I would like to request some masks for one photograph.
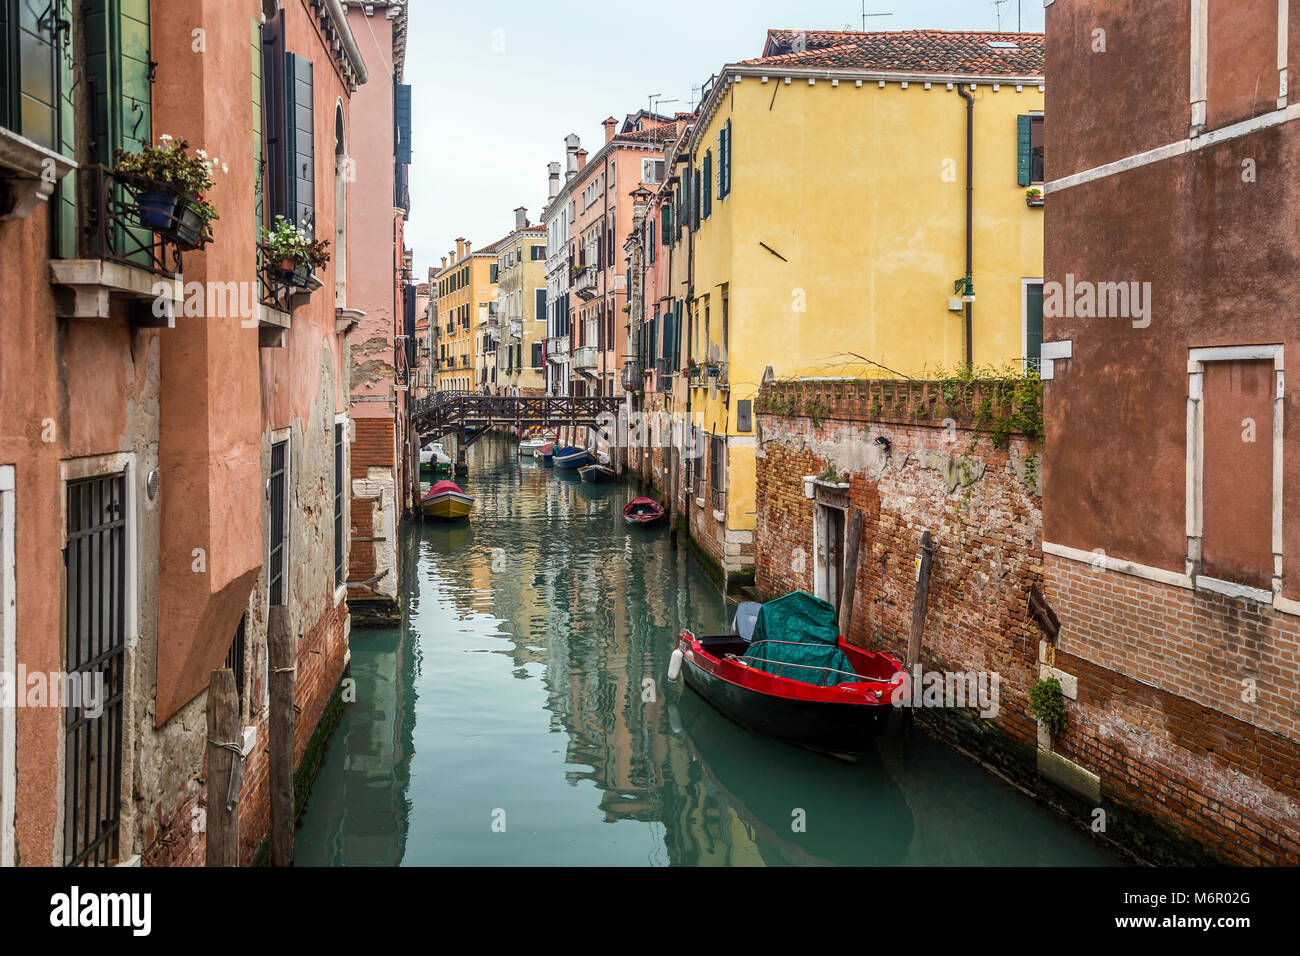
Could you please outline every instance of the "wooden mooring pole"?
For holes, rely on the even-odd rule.
[[[839,624],[840,634],[847,640],[850,626],[856,588],[862,520],[861,509],[854,509],[847,535],[847,551],[845,557],[843,580],[841,584],[842,591]]]
[[[924,621],[927,608],[933,549],[930,531],[924,531],[921,537],[916,574],[915,593],[906,664],[909,671],[919,662]]]
[[[238,824],[237,805],[242,759],[238,751],[240,744],[240,721],[238,697],[233,674],[229,668],[212,671],[208,693],[206,716],[207,721],[208,795],[206,818],[206,866],[211,867],[238,867]]]
[[[271,846],[273,866],[291,866],[294,858],[294,702],[296,678],[295,649],[286,606],[272,606],[269,613],[268,650],[270,704],[269,727],[269,782],[271,802]]]

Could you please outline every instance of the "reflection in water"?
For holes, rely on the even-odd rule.
[[[663,681],[675,634],[683,626],[711,633],[727,627],[729,606],[691,559],[667,546],[667,529],[626,528],[620,508],[638,492],[634,484],[593,485],[515,454],[514,442],[489,435],[472,446],[465,488],[477,500],[469,523],[410,525],[403,530],[405,622],[399,630],[354,630],[351,669],[358,688],[332,739],[297,836],[298,865],[557,864],[707,865],[1105,863],[1109,858],[1086,838],[988,775],[924,738],[881,740],[881,752],[849,767],[736,728],[684,687]]]

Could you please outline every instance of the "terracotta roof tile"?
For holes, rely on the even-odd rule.
[[[917,31],[880,32],[769,30],[762,57],[745,61],[742,65],[768,65],[828,69],[857,69],[886,72],[973,75],[1041,76],[1044,70],[1044,35],[1040,33]],[[992,44],[1016,44],[1012,47],[990,46]]]

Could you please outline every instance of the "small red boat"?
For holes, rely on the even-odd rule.
[[[650,526],[656,523],[665,516],[665,508],[658,502],[646,497],[637,497],[625,506],[622,513],[626,523],[633,526]]]
[[[901,662],[885,654],[868,652],[848,644],[839,636],[834,606],[805,592],[795,592],[760,607],[742,605],[730,635],[697,637],[687,630],[680,634],[669,665],[669,680],[684,674],[687,686],[735,723],[788,743],[851,762],[859,758],[887,725],[893,706],[893,692],[906,677]]]

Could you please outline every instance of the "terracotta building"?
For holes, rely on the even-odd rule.
[[[346,343],[332,290],[343,282],[348,242],[336,156],[345,141],[353,93],[368,78],[365,61],[337,2],[244,1],[187,3],[58,0],[56,18],[3,20],[1,43],[20,52],[21,64],[8,58],[0,117],[0,430],[0,670],[102,680],[103,698],[0,707],[0,864],[195,863],[204,859],[206,708],[210,673],[225,666],[236,675],[244,770],[239,802],[241,860],[251,862],[267,834],[268,614],[283,606],[296,641],[295,765],[309,775],[311,741],[328,723],[347,664],[349,621],[344,599],[347,515]],[[142,188],[116,172],[116,151],[137,152],[167,135],[220,160],[209,199],[221,210],[210,243],[191,249],[175,223],[144,219]],[[335,257],[310,275],[288,278],[263,258],[258,232],[280,215],[330,243]]]
[[[335,289],[341,324],[353,325],[349,362],[349,416],[355,440],[350,472],[350,500],[353,540],[349,562],[348,601],[358,624],[386,625],[396,621],[399,578],[397,536],[402,514],[410,504],[409,452],[405,428],[410,362],[414,348],[413,286],[404,272],[404,226],[409,207],[408,170],[411,159],[411,87],[403,83],[407,22],[405,2],[347,2],[348,23],[364,55],[372,62],[384,64],[353,97],[354,124],[339,160],[349,173],[342,182],[350,208],[358,211],[350,230],[353,240],[346,284]]]
[[[1300,459],[1295,420],[1296,388],[1285,359],[1300,350],[1300,328],[1293,319],[1300,226],[1286,199],[1300,156],[1300,125],[1287,91],[1291,63],[1300,64],[1300,6],[1263,0],[1160,0],[1122,11],[1100,0],[1058,0],[1046,9],[1048,93],[1044,364],[1047,447],[1043,539],[1049,600],[1061,617],[1060,637],[1043,654],[1070,694],[1071,729],[1047,745],[1046,765],[1081,778],[1120,814],[1148,820],[1144,840],[1157,847],[1163,838],[1192,841],[1219,858],[1252,863],[1300,863],[1300,709],[1297,696],[1300,673]],[[1114,97],[1116,87],[1157,93],[1139,102]]]

